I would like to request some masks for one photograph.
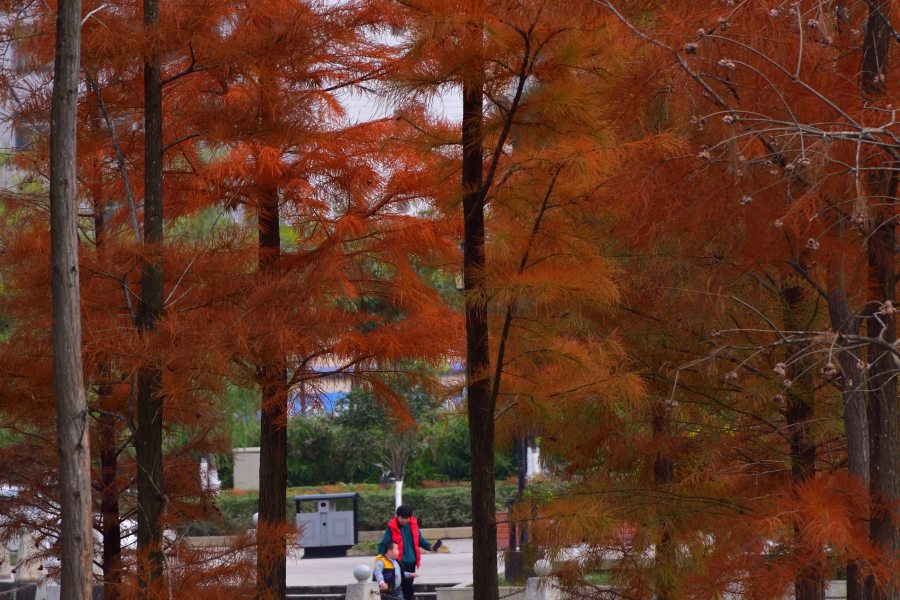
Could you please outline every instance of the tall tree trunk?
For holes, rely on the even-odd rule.
[[[857,477],[863,482],[868,482],[869,455],[865,396],[863,379],[864,373],[859,366],[862,361],[861,351],[855,347],[847,348],[839,341],[840,349],[837,355],[842,381],[843,414],[848,448],[848,470],[851,476]],[[843,255],[838,255],[829,259],[827,266],[828,288],[828,306],[832,330],[839,335],[858,335],[860,331],[860,319],[851,313],[848,300]],[[844,239],[846,225],[844,217],[833,227],[839,239]]]
[[[138,493],[138,579],[141,596],[148,598],[161,588],[163,570],[162,541],[162,515],[166,501],[163,489],[162,441],[163,399],[161,395],[161,377],[159,367],[151,357],[138,373],[138,421],[135,445],[136,450]],[[138,310],[138,326],[143,335],[151,336],[156,329],[163,310],[164,298],[162,252],[163,230],[162,113],[162,90],[159,53],[154,44],[154,49],[144,60],[144,103],[145,158],[144,241],[149,258],[141,264],[141,300]],[[159,0],[144,0],[143,8],[145,29],[154,37],[159,21]]]
[[[119,451],[118,444],[118,421],[114,416],[103,414],[99,419],[100,460],[101,464],[101,523],[103,538],[102,564],[104,600],[117,600],[120,596],[119,586],[121,585],[121,539],[119,502],[118,467],[117,459]],[[102,397],[110,395],[108,383],[100,386],[98,393],[102,405]]]
[[[110,381],[112,369],[108,362],[101,366],[98,385],[96,389],[97,399],[96,404],[103,411],[97,419],[97,425],[100,461],[100,475],[99,490],[101,501],[100,511],[103,542],[101,566],[103,573],[103,595],[105,600],[116,600],[120,597],[121,571],[121,540],[119,506],[118,466],[117,457],[122,448],[119,444],[120,434],[120,422],[113,414],[121,408],[116,402]],[[104,209],[102,177],[91,180],[90,193],[93,210],[93,225],[94,243],[97,255],[101,261],[106,250],[107,226]],[[92,134],[100,134],[102,128],[101,115],[94,115],[94,119],[90,122]],[[102,159],[96,156],[93,160],[93,167],[97,173],[102,172]]]
[[[483,183],[482,129],[483,115],[483,91],[479,82],[468,81],[464,84],[462,137],[463,147],[462,183],[466,195],[463,201],[464,223],[464,282],[466,301],[465,309],[467,344],[467,398],[472,464],[473,567],[474,600],[498,600],[495,504],[495,477],[494,468],[495,444],[494,407],[490,390],[490,364],[486,304],[475,300],[483,286],[485,228],[483,199],[479,191]]]
[[[884,93],[886,86],[887,64],[892,34],[889,20],[891,13],[891,2],[876,2],[869,4],[869,13],[866,20],[865,33],[862,51],[861,87],[864,94],[871,98],[876,98]]]
[[[870,540],[888,556],[898,551],[898,530],[893,506],[898,501],[898,470],[900,461],[897,369],[892,355],[876,344],[870,344],[866,351],[871,365],[868,379],[869,475],[870,490],[873,508],[870,517]],[[879,208],[869,215],[872,227],[868,240],[868,278],[870,314],[867,320],[867,334],[891,344],[896,340],[896,324],[891,310],[879,315],[878,307],[887,301],[894,302],[896,281],[895,224],[889,211]],[[886,89],[887,64],[891,38],[890,3],[877,2],[870,5],[862,51],[861,88],[869,100],[877,101]],[[869,184],[877,205],[883,206],[896,193],[896,176],[879,173],[869,178]],[[898,595],[896,581],[892,580],[870,590],[875,600],[896,599]]]
[[[881,549],[887,555],[892,555],[898,551],[898,533],[894,506],[898,500],[898,470],[900,466],[900,449],[898,427],[898,391],[896,358],[878,344],[870,344],[867,350],[871,365],[868,380],[869,395],[868,412],[870,467],[870,490],[873,508],[870,517],[870,538],[874,546]],[[867,333],[869,337],[876,337],[891,345],[896,341],[896,325],[892,310],[882,311],[878,308],[888,301],[894,303],[896,281],[895,236],[895,224],[880,213],[873,221],[873,230],[868,239],[868,255],[870,315],[867,320]],[[895,600],[897,596],[896,582],[892,580],[876,587],[872,591],[874,600]]]
[[[795,358],[807,349],[802,346],[791,346],[788,350],[788,377],[792,383],[786,391],[786,416],[790,449],[792,479],[795,485],[801,484],[808,479],[815,476],[815,464],[816,446],[809,430],[809,423],[813,417],[813,407],[814,385],[812,367],[809,360]],[[824,600],[824,584],[821,565],[811,564],[799,572],[795,581],[795,600]],[[789,331],[802,330],[806,328],[797,318],[805,295],[802,286],[788,284],[781,293],[784,304],[785,329]]]
[[[286,455],[287,449],[287,371],[283,357],[273,356],[260,369],[260,383],[262,394],[260,460],[260,501],[257,533],[258,539],[257,566],[257,600],[283,600],[286,595],[286,542],[287,520],[286,513],[287,477]],[[263,193],[260,200],[258,242],[259,247],[258,268],[261,277],[276,277],[279,269],[280,236],[279,204],[277,190]]]
[[[118,464],[117,459],[120,451],[119,440],[120,430],[119,421],[112,413],[120,408],[115,402],[109,381],[112,371],[108,363],[100,370],[101,381],[97,388],[97,404],[105,412],[98,418],[98,433],[101,473],[100,489],[101,501],[101,528],[103,537],[102,560],[104,600],[116,600],[120,597],[121,573],[121,528],[119,505]],[[98,255],[103,253],[106,236],[106,222],[98,189],[94,194],[94,238]]]
[[[92,594],[92,562],[93,556],[90,457],[90,444],[82,362],[81,308],[78,258],[77,133],[77,108],[80,60],[81,0],[61,0],[58,5],[53,91],[51,102],[50,151],[50,179],[52,330],[54,383],[59,451],[59,471],[62,526],[61,537],[61,599],[66,600],[87,600]]]
[[[837,358],[842,378],[843,415],[848,449],[848,473],[862,483],[868,484],[869,457],[866,404],[864,389],[863,372],[858,366],[862,360],[860,349],[853,347],[846,347],[840,339]],[[848,302],[843,255],[830,257],[827,265],[829,314],[833,331],[839,335],[858,335],[860,330],[859,319],[852,315]],[[847,575],[847,600],[865,600],[865,584],[860,578],[858,563],[852,562],[846,565]],[[840,214],[833,228],[838,239],[842,240],[846,233],[846,218]]]
[[[221,486],[215,453],[204,453],[202,459],[206,464],[206,470],[204,475],[203,488],[212,492],[218,496]]]
[[[675,579],[677,571],[677,547],[671,531],[672,523],[670,518],[663,518],[661,522],[661,537],[655,557],[655,574],[654,581],[657,600],[671,600],[675,595]],[[668,412],[663,404],[659,404],[654,409],[652,417],[652,426],[653,436],[658,449],[654,462],[654,483],[659,487],[663,488],[674,483],[674,461],[668,446],[671,438],[671,422]]]

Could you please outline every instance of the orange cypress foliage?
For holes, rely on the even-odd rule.
[[[257,3],[233,34],[254,43],[259,54],[230,64],[226,92],[209,104],[206,114],[225,115],[226,128],[210,127],[231,150],[206,173],[208,184],[229,203],[240,204],[257,214],[259,248],[256,272],[249,270],[241,287],[246,293],[214,305],[224,337],[211,343],[236,365],[239,378],[263,389],[260,530],[258,597],[283,596],[285,543],[283,499],[286,487],[286,427],[290,390],[299,388],[300,402],[315,401],[319,381],[328,375],[315,368],[323,365],[372,385],[382,399],[403,412],[403,403],[383,380],[393,371],[391,364],[404,359],[442,361],[457,332],[453,315],[417,275],[415,266],[447,262],[449,223],[406,215],[402,208],[413,199],[407,175],[396,170],[397,162],[409,162],[390,147],[391,122],[343,126],[331,88],[349,87],[377,66],[365,45],[364,31],[373,27],[375,12],[274,3]],[[366,308],[371,302],[384,303],[400,316],[387,321]],[[297,238],[291,245],[281,243],[280,223],[294,231]],[[345,69],[320,70],[322,65],[345,65]],[[295,18],[283,18],[293,10],[299,11]]]
[[[473,461],[474,588],[476,600],[496,598],[493,466],[496,428],[500,445],[532,431],[555,434],[556,423],[569,415],[641,396],[643,385],[628,371],[617,333],[605,328],[605,314],[618,299],[614,269],[607,258],[609,217],[618,209],[603,197],[605,182],[621,166],[619,149],[604,139],[596,92],[608,41],[602,34],[603,14],[590,4],[551,2],[425,2],[401,6],[390,18],[405,31],[399,41],[401,56],[394,69],[393,92],[405,100],[398,118],[410,125],[409,141],[434,154],[440,166],[434,187],[446,212],[464,220],[468,374],[467,399]],[[463,94],[462,137],[457,124],[430,115],[426,107],[436,94],[449,88]]]
[[[630,256],[619,325],[624,331],[625,346],[649,384],[645,401],[601,411],[572,413],[543,438],[546,448],[565,457],[574,483],[554,491],[559,500],[540,509],[554,526],[540,524],[542,538],[559,545],[586,542],[588,549],[578,566],[587,571],[611,568],[613,590],[637,597],[680,597],[738,592],[766,598],[788,592],[795,581],[803,585],[834,578],[847,559],[856,556],[884,578],[891,565],[866,542],[866,528],[860,518],[869,505],[860,485],[841,475],[846,461],[839,393],[831,376],[819,374],[821,365],[815,366],[814,417],[792,423],[791,403],[778,372],[786,354],[777,347],[769,350],[760,312],[781,328],[783,306],[776,294],[742,274],[728,276],[732,267],[707,255],[688,256],[678,239],[670,251],[664,246],[642,256]],[[795,468],[804,464],[792,444],[801,431],[814,448],[814,477],[796,478]],[[576,590],[585,584],[583,572],[568,571],[564,576]],[[814,316],[815,301],[809,301],[801,314]],[[801,376],[792,385],[800,395],[806,389]],[[833,527],[812,527],[835,518]],[[746,308],[729,297],[751,303]]]
[[[263,397],[263,410],[280,403],[274,427],[284,429],[288,401],[314,402],[327,376],[321,366],[356,377],[402,414],[405,402],[389,387],[393,377],[414,377],[391,366],[407,358],[437,363],[449,357],[460,330],[457,318],[417,274],[418,267],[446,264],[455,253],[452,221],[420,218],[403,210],[409,203],[431,202],[424,190],[428,162],[392,140],[395,122],[343,126],[335,91],[368,80],[386,51],[363,38],[380,13],[373,5],[326,6],[273,0],[248,4],[163,4],[159,28],[143,35],[139,4],[88,4],[83,38],[86,90],[81,99],[82,131],[79,141],[80,183],[91,220],[85,220],[83,263],[85,373],[92,384],[95,448],[105,456],[94,475],[103,513],[97,523],[107,534],[140,509],[130,494],[137,470],[127,450],[135,429],[135,373],[149,364],[161,364],[164,430],[189,442],[166,450],[164,466],[165,523],[172,525],[214,514],[214,499],[200,485],[193,456],[228,449],[217,433],[217,402],[229,380],[248,387],[267,387],[266,369],[275,364],[286,374],[275,393]],[[0,510],[23,528],[40,527],[53,539],[53,455],[48,330],[46,216],[41,194],[46,162],[44,141],[38,134],[15,161],[34,192],[7,195],[3,259],[10,329],[0,361],[12,376],[3,382],[2,424],[15,434],[5,453],[35,457],[30,463],[7,462],[2,479],[20,490]],[[151,43],[163,54],[166,240],[159,251],[164,265],[165,311],[154,333],[140,336],[135,328],[140,261],[159,258],[137,244],[143,165],[140,64]],[[135,588],[133,554],[104,556],[106,597],[154,596],[201,597],[242,592],[240,586],[259,579],[261,595],[278,592],[277,563],[284,560],[285,524],[259,534],[260,571],[254,573],[238,539],[229,555],[216,557],[216,569],[199,568],[202,552],[178,544],[165,546],[163,575],[154,590]],[[39,133],[48,80],[40,68],[49,52],[43,45],[51,20],[35,6],[27,8],[6,32],[11,38],[26,27],[36,35],[17,38],[17,50],[28,70],[2,73],[24,99],[11,116]],[[296,239],[271,253],[277,268],[260,274],[252,213],[270,216],[274,197],[282,217],[277,226]],[[191,234],[190,224],[211,210],[220,215],[200,236]],[[231,223],[226,211],[236,209],[247,219]],[[386,304],[393,318],[369,307]]]
[[[624,139],[639,139],[628,159],[633,168],[616,174],[615,195],[626,200],[629,218],[619,227],[641,255],[628,258],[635,281],[625,296],[638,324],[632,342],[642,357],[656,403],[633,412],[597,416],[598,430],[580,435],[566,451],[577,467],[591,464],[590,449],[603,445],[609,465],[581,493],[603,492],[609,500],[585,521],[605,525],[595,539],[594,567],[608,550],[620,550],[618,589],[637,597],[710,596],[732,590],[753,597],[770,597],[793,584],[798,598],[821,598],[821,584],[846,564],[853,598],[867,572],[876,597],[890,596],[896,585],[896,392],[891,350],[877,338],[892,340],[894,269],[884,248],[893,244],[893,164],[896,152],[891,111],[892,63],[872,58],[873,49],[893,30],[875,8],[836,6],[832,11],[813,3],[622,3],[601,1],[623,46],[619,60],[611,62],[605,89],[606,122]],[[865,393],[869,395],[868,429],[859,416]],[[638,567],[634,559],[652,548],[654,558]],[[871,472],[871,498],[861,490]],[[629,536],[614,525],[624,519]],[[840,473],[849,463],[852,480]],[[623,471],[635,483],[623,486]]]

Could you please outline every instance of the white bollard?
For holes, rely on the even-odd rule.
[[[552,573],[552,567],[550,562],[545,559],[537,560],[534,566],[534,570],[535,574],[539,577],[546,577]]]
[[[347,585],[346,600],[377,600],[380,596],[379,583],[371,581],[372,569],[365,565],[359,565],[353,569],[353,575],[357,583]]]
[[[542,581],[541,578],[547,578],[552,572],[552,567],[548,560],[542,559],[537,561],[534,566],[534,571],[537,576],[528,579],[526,585],[524,600],[559,600],[559,589],[555,582],[552,578]]]

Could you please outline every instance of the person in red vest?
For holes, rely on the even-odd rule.
[[[421,562],[420,548],[430,551],[437,551],[443,543],[439,539],[432,545],[420,533],[417,521],[410,506],[401,504],[396,510],[396,517],[390,521],[383,537],[378,547],[379,554],[384,554],[387,543],[393,540],[399,545],[399,560],[403,574],[401,585],[404,600],[414,600],[413,578],[407,577],[405,573],[415,573]]]

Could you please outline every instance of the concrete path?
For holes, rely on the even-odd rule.
[[[473,554],[473,541],[470,537],[469,539],[447,539],[443,540],[443,545],[450,549],[451,553],[456,554]]]

